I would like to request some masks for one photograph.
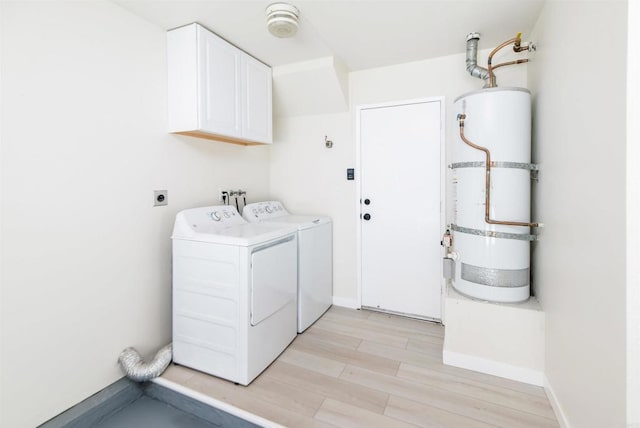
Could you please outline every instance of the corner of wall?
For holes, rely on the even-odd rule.
[[[332,56],[273,68],[273,89],[275,112],[275,116],[297,116],[314,115],[346,112],[348,108],[348,71],[342,62]],[[314,82],[311,86],[308,82]]]
[[[546,375],[544,375],[544,383],[543,385],[551,406],[555,414],[559,424],[561,428],[571,428],[566,415],[557,397],[554,389]]]

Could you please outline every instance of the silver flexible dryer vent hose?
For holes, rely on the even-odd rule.
[[[131,347],[124,349],[118,357],[118,361],[122,369],[128,378],[138,382],[144,382],[160,376],[168,366],[172,359],[172,344],[168,344],[159,350],[151,362],[147,363],[143,361],[138,351]]]
[[[481,67],[477,65],[477,60],[478,42],[480,37],[479,33],[469,33],[467,37],[466,58],[466,69],[471,75],[471,76],[486,80],[489,78],[489,72],[487,68]]]

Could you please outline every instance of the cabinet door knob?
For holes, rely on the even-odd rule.
[[[369,205],[371,203],[370,198],[369,200],[368,198],[364,200],[364,204],[367,205]]]
[[[367,221],[371,219],[371,215],[368,213],[366,213],[363,215],[363,219]]]

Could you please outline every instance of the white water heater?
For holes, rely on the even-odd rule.
[[[453,285],[456,290],[469,297],[496,302],[519,302],[527,300],[530,295],[530,241],[535,239],[530,227],[530,198],[531,172],[538,169],[531,162],[531,103],[529,90],[519,88],[501,88],[495,87],[468,93],[456,99],[454,106],[456,121],[453,162],[450,166],[453,171],[455,210],[454,222],[451,226],[453,234],[453,244],[456,257],[456,267]],[[488,169],[486,159],[491,158]]]

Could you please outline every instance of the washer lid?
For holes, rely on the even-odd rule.
[[[197,241],[240,246],[249,246],[276,239],[295,232],[296,228],[292,226],[287,227],[280,224],[272,224],[249,223],[241,217],[235,207],[223,205],[190,209],[179,212],[176,217],[172,239]]]

